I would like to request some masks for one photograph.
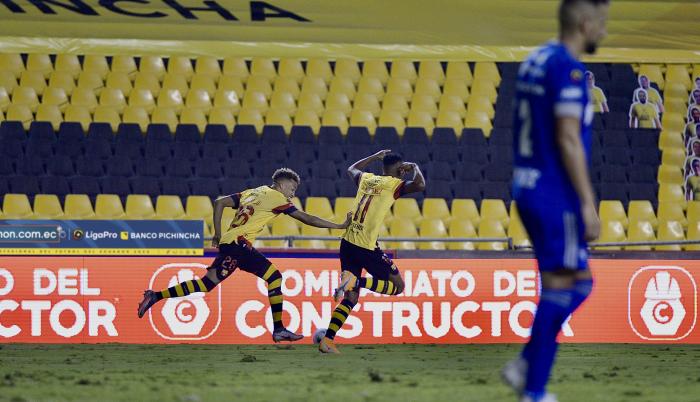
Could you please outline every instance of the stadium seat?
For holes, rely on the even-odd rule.
[[[206,75],[196,74],[192,77],[190,84],[190,91],[199,90],[205,91],[212,98],[217,90],[217,86],[214,77]]]
[[[0,53],[0,71],[6,71],[12,74],[17,79],[25,69],[24,63],[20,54],[16,53]]]
[[[126,215],[119,196],[112,194],[100,194],[96,196],[95,209],[96,218],[108,220],[113,219],[124,219]]]
[[[191,89],[188,93],[185,100],[185,105],[186,109],[195,109],[200,110],[205,113],[208,113],[212,107],[212,100],[209,93],[205,90],[199,89]]]
[[[346,133],[348,129],[348,124],[347,117],[343,113],[339,111],[328,110],[323,113],[321,121],[321,126],[334,126],[339,128],[342,133]]]
[[[685,146],[683,137],[680,131],[667,131],[665,128],[661,133],[659,137],[659,149],[663,150],[667,148],[682,148]]]
[[[411,84],[415,83],[417,77],[417,73],[414,65],[412,61],[406,60],[395,60],[391,62],[390,77],[393,78],[397,78],[404,79],[408,80]]]
[[[278,70],[278,74],[280,78],[290,78],[294,79],[297,83],[301,83],[301,82],[305,75],[302,65],[300,60],[296,59],[286,58],[280,59]]]
[[[377,123],[374,117],[370,111],[364,110],[353,110],[350,116],[349,123],[350,127],[367,127],[371,134],[375,132],[377,126]]]
[[[686,216],[689,223],[690,224],[700,221],[700,201],[688,201],[687,205]]]
[[[0,87],[5,88],[6,92],[11,95],[13,91],[17,86],[17,81],[11,72],[5,71],[0,70]]]
[[[87,131],[89,126],[92,121],[92,117],[89,108],[82,106],[69,105],[66,109],[64,115],[64,121],[69,122],[77,122],[81,124],[84,131]]]
[[[180,92],[184,98],[189,91],[189,86],[188,82],[185,77],[185,76],[177,74],[170,73],[166,73],[162,83],[162,91],[172,90],[176,90]]]
[[[396,237],[415,238],[419,237],[415,224],[411,218],[396,218],[391,221],[389,229],[390,237]],[[416,242],[406,241],[400,242],[391,242],[387,243],[387,248],[391,249],[412,250],[417,249]]]
[[[56,55],[54,71],[69,74],[75,79],[82,70],[79,59],[77,55],[67,54],[60,54]]]
[[[596,241],[599,243],[618,242],[622,242],[626,241],[625,229],[622,223],[618,221],[612,220],[610,221],[602,221],[600,235]],[[595,249],[598,250],[619,250],[622,248],[619,246],[612,246],[600,247],[596,246]]]
[[[286,215],[282,215],[272,221],[272,225],[271,232],[272,236],[296,236],[300,235],[299,225],[298,225],[296,220]],[[270,247],[274,247],[285,248],[288,246],[286,241],[278,240],[280,241],[267,241]]]
[[[685,210],[686,205],[686,201],[684,192],[682,187],[678,185],[666,184],[660,184],[658,194],[658,202],[661,203],[667,202],[676,203],[680,204]]]
[[[383,98],[385,93],[384,87],[382,83],[378,78],[374,77],[369,77],[363,76],[360,80],[358,85],[357,94],[362,93],[375,95],[380,102]]]
[[[17,105],[11,104],[8,108],[5,114],[5,119],[8,121],[17,121],[22,122],[23,126],[25,130],[29,128],[30,123],[34,120],[34,116],[29,106],[23,105]]]
[[[239,112],[241,107],[240,100],[237,93],[232,90],[219,89],[214,95],[213,102],[213,107],[221,107],[228,108],[235,115]]]
[[[28,55],[27,59],[26,70],[32,72],[38,72],[42,74],[44,78],[48,78],[49,74],[53,71],[53,66],[49,55],[45,54],[35,54],[33,53]]]
[[[391,127],[395,128],[398,133],[403,133],[405,129],[406,122],[403,117],[401,112],[393,110],[383,109],[380,114],[378,121],[378,127]]]
[[[277,75],[274,64],[272,59],[259,57],[252,58],[250,72],[251,76],[258,76],[267,78],[271,83]]]
[[[37,121],[43,121],[50,122],[55,130],[59,130],[58,129],[63,120],[63,116],[58,106],[46,104],[42,104],[38,107],[35,119]]]
[[[182,111],[180,116],[179,123],[182,125],[195,125],[197,128],[200,134],[203,134],[205,129],[208,122],[207,117],[204,110],[195,108],[187,108]]]
[[[106,77],[110,70],[105,56],[97,55],[85,55],[83,62],[83,72],[87,72],[97,74],[102,80]]]
[[[666,67],[666,75],[665,79],[666,85],[664,88],[665,93],[668,89],[668,83],[674,83],[681,84],[688,90],[692,89],[692,84],[688,70],[686,65],[678,64],[668,64]]]
[[[237,123],[243,125],[253,125],[256,129],[256,131],[261,132],[264,126],[264,122],[263,115],[260,110],[256,109],[249,109],[244,106],[240,111],[238,116]]]
[[[3,205],[2,210],[4,219],[33,219],[33,212],[28,198],[26,194],[14,194],[10,193],[4,195]]]
[[[237,57],[225,57],[223,64],[223,69],[222,71],[223,75],[228,75],[238,77],[244,82],[246,81],[250,73],[246,62],[243,58]]]
[[[126,200],[126,206],[125,210],[127,219],[151,219],[155,217],[155,211],[151,199],[148,195],[138,194],[129,194]]]
[[[405,96],[406,98],[410,98],[413,94],[413,87],[411,82],[409,79],[403,78],[392,77],[388,80],[387,85],[386,94],[392,94]]]
[[[684,180],[681,169],[676,166],[669,166],[663,164],[659,166],[657,178],[658,183],[663,184],[680,185],[684,185]]]
[[[686,159],[687,155],[686,150],[682,148],[665,148],[662,153],[662,157],[661,162],[662,165],[671,166],[682,169]]]
[[[323,79],[327,85],[333,77],[333,73],[331,69],[330,65],[326,59],[311,59],[307,61],[306,72],[306,76],[313,77],[317,77]]]
[[[453,219],[449,225],[449,238],[477,238],[478,236],[472,222],[468,219]],[[450,242],[446,245],[448,250],[475,250],[475,245],[471,242]]]
[[[685,229],[688,224],[682,205],[672,202],[659,202],[657,213],[657,217],[659,222],[670,221],[676,221],[680,223]]]
[[[57,196],[53,194],[37,194],[34,198],[34,219],[43,219],[48,220],[59,219],[63,219],[64,213],[59,200]]]
[[[120,89],[105,88],[100,92],[99,103],[100,106],[105,106],[115,108],[121,113],[126,105],[126,99],[123,93]]]
[[[116,131],[121,121],[118,109],[112,107],[106,106],[98,106],[94,112],[93,118],[93,122],[105,123],[109,123],[113,131]]]
[[[433,118],[437,117],[438,111],[438,107],[435,98],[429,95],[425,95],[415,94],[411,100],[411,106],[410,110],[418,112],[426,112]]]
[[[402,118],[406,118],[408,114],[409,108],[407,99],[405,97],[398,95],[387,94],[384,98],[381,106],[378,112],[381,117],[381,112],[387,111],[388,112],[398,112]],[[432,98],[430,99],[434,106]],[[376,102],[377,101],[375,97],[373,97]]]
[[[167,64],[167,71],[164,79],[164,83],[169,75],[176,76],[180,76],[187,82],[189,82],[194,74],[194,70],[192,65],[192,61],[187,57],[179,56],[169,57]],[[216,63],[216,67],[218,67],[218,62],[214,59],[203,57],[203,65],[208,63],[206,62],[212,62]],[[203,69],[212,68],[211,64],[203,67]]]
[[[508,237],[512,237],[513,245],[516,247],[533,247],[525,228],[517,213],[517,210],[512,207],[516,204],[513,202],[511,204],[511,210],[510,223],[507,232]]]
[[[617,221],[621,222],[624,228],[626,229],[628,225],[629,221],[625,211],[624,207],[620,201],[614,200],[602,200],[599,204],[599,216],[602,221]]]
[[[326,242],[322,240],[300,240],[294,242],[294,248],[311,249],[320,249],[331,248],[326,246]],[[307,225],[303,225],[300,234],[303,236],[330,236],[329,229],[323,228],[319,228]],[[331,243],[340,243],[336,241],[337,242],[328,242]]]
[[[120,90],[125,97],[129,95],[133,88],[132,82],[129,76],[125,73],[113,72],[114,73],[109,73],[105,82],[105,88]]]
[[[459,112],[455,111],[445,110],[440,110],[438,113],[435,125],[438,127],[447,127],[451,128],[457,132],[461,132],[464,127],[464,124],[461,116]]]
[[[213,217],[213,206],[210,198],[206,196],[195,195],[187,196],[186,205],[186,219],[202,220],[211,226]]]
[[[409,127],[419,127],[423,128],[428,132],[432,132],[433,128],[435,127],[435,123],[430,112],[414,110],[411,110],[408,115],[406,126]]]
[[[37,95],[41,96],[47,86],[45,77],[44,77],[43,73],[36,71],[25,71],[21,73],[19,84],[20,87],[30,88],[34,89]]]
[[[474,81],[488,81],[493,83],[495,87],[499,87],[501,80],[500,74],[496,65],[494,62],[475,62],[474,77]]]
[[[655,230],[659,222],[658,221],[652,205],[650,201],[644,200],[634,200],[629,202],[628,209],[628,217],[630,222],[639,221],[645,221],[650,223]]]
[[[481,218],[475,202],[473,199],[459,199],[457,198],[452,200],[451,209],[451,215],[452,219],[461,220],[469,220],[477,228]]]
[[[419,228],[420,237],[435,238],[444,238],[448,237],[446,228],[442,220],[433,218],[434,219],[425,219],[421,221]],[[418,250],[446,250],[446,242],[433,241],[435,242],[424,242],[418,243]]]
[[[488,220],[496,220],[500,222],[504,228],[507,228],[509,224],[509,216],[504,203],[503,200],[497,199],[484,199],[481,204],[481,208],[480,215],[481,219]]]
[[[294,118],[294,124],[297,126],[309,126],[316,135],[319,131],[321,123],[318,115],[315,111],[303,108],[300,107],[297,111]]]
[[[647,242],[656,240],[654,229],[651,223],[647,221],[639,220],[641,221],[630,221],[627,238],[628,242]],[[625,246],[625,250],[643,251],[647,251],[651,250],[652,246]]]
[[[145,131],[150,123],[150,118],[147,110],[143,107],[131,105],[132,106],[127,106],[124,110],[122,118],[122,123],[134,123],[139,125],[142,131]]]
[[[39,99],[37,94],[34,88],[28,87],[18,87],[13,90],[11,104],[14,105],[26,106],[34,113],[39,104]]]
[[[195,61],[195,66],[194,73],[198,75],[202,75],[209,76],[217,80],[222,72],[219,62],[216,58],[208,56],[198,56]],[[185,65],[186,70],[188,65]],[[191,62],[189,65],[191,69]]]
[[[133,86],[133,90],[145,90],[150,91],[153,97],[158,97],[161,91],[161,85],[158,77],[156,74],[148,72],[139,72],[135,77]]]
[[[300,98],[306,95],[317,95],[321,100],[325,100],[329,90],[324,81],[318,77],[310,77],[308,76],[303,79],[299,96]],[[334,92],[342,92],[347,94],[352,99],[355,94],[355,87],[351,80],[345,78],[335,77],[331,82],[331,89],[335,84],[335,88]]]
[[[69,194],[65,196],[64,217],[66,219],[78,220],[83,219],[95,219],[95,213],[89,198],[87,194]]]
[[[296,103],[294,97],[291,93],[285,92],[274,92],[270,100],[270,108],[278,110],[282,110],[286,111],[288,115],[293,115],[296,111]]]
[[[92,113],[96,107],[98,103],[97,98],[93,89],[81,87],[79,86],[74,89],[72,93],[70,102],[72,106],[78,106],[86,108]]]
[[[478,232],[479,238],[506,238],[507,236],[503,225],[500,220],[489,219],[485,217],[480,222],[478,226]],[[477,250],[507,250],[507,242],[482,242],[477,244]],[[483,210],[483,203],[482,208]]]
[[[331,206],[330,202],[327,198],[323,197],[307,197],[305,205],[305,211],[309,213],[320,217],[327,220],[332,220],[335,215]]]
[[[291,130],[293,123],[289,113],[287,110],[283,110],[271,108],[267,112],[265,118],[265,124],[268,126],[282,126],[287,135]]]
[[[400,198],[395,201],[393,208],[393,216],[396,218],[401,218],[410,219],[415,224],[419,224],[423,217],[421,213],[416,200],[412,198]]]
[[[464,81],[469,87],[472,83],[473,77],[468,63],[464,62],[455,61],[451,61],[447,63],[446,76],[446,80],[454,79],[458,79]]]
[[[644,75],[648,77],[649,81],[657,84],[660,90],[663,90],[665,82],[661,68],[661,65],[657,64],[641,64],[639,68],[638,75]]]
[[[414,92],[414,96],[417,95],[430,96],[437,102],[442,94],[442,91],[438,82],[432,79],[426,78],[418,78],[415,85]]]
[[[683,226],[680,222],[674,221],[661,221],[660,219],[657,238],[660,241],[680,241],[685,240]],[[682,247],[679,245],[666,245],[664,246],[660,246],[654,247],[658,251],[680,251]]]
[[[112,57],[111,66],[111,72],[120,72],[125,73],[132,77],[138,72],[137,67],[134,58],[130,56],[122,55],[117,55]]]
[[[700,240],[700,221],[696,221],[689,225],[687,232],[687,240],[693,240],[697,241]],[[689,244],[684,246],[685,251],[700,251],[700,244]]]
[[[341,77],[350,79],[354,84],[358,83],[362,74],[356,61],[354,60],[344,58],[336,59],[335,66],[335,77]]]
[[[178,196],[170,195],[161,195],[157,197],[155,213],[157,219],[170,220],[185,219],[186,215],[181,201]]]
[[[434,80],[440,85],[444,84],[445,78],[445,73],[440,62],[436,60],[425,60],[420,62],[419,66],[418,75],[419,78],[425,78],[429,79]]]
[[[353,107],[354,110],[368,111],[375,117],[377,117],[382,109],[378,99],[375,95],[371,94],[358,93],[354,98]],[[326,103],[328,109],[328,100],[332,94],[329,94]],[[384,102],[386,102],[386,98],[385,96]]]
[[[160,83],[166,73],[166,70],[164,62],[162,58],[157,56],[144,55],[140,58],[139,67],[139,72],[153,74]]]

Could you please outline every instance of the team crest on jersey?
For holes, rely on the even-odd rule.
[[[571,71],[570,77],[573,82],[577,82],[581,81],[583,77],[583,73],[581,70],[575,69]]]
[[[374,178],[372,178],[362,183],[362,191],[366,193],[377,194],[381,193],[382,190],[381,185],[381,179],[378,177]]]

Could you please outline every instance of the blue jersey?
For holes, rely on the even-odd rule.
[[[532,52],[520,66],[516,85],[514,135],[514,174],[513,195],[516,200],[522,191],[534,190],[539,193],[546,192],[550,199],[577,202],[578,198],[561,160],[555,137],[555,122],[557,117],[572,117],[579,118],[581,122],[581,137],[587,158],[590,162],[591,123],[593,118],[593,109],[589,104],[589,94],[584,78],[585,66],[569,54],[568,50],[561,43],[550,43]]]

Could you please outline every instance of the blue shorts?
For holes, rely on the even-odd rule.
[[[546,198],[547,192],[539,191],[530,191],[516,199],[518,211],[532,243],[540,271],[552,271],[564,269],[577,270],[583,270],[588,268],[588,256],[587,243],[584,237],[584,226],[578,202],[573,202],[569,200]]]

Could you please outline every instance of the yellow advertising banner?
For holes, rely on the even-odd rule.
[[[263,56],[389,58],[425,58],[511,61],[520,60],[533,47],[557,35],[556,11],[559,0],[524,1],[520,0],[440,0],[428,2],[417,0],[385,1],[349,0],[279,0],[259,1],[237,0],[0,0],[0,44],[2,51],[131,54],[242,56]],[[700,2],[679,1],[619,1],[612,1],[609,29],[610,34],[596,60],[603,61],[685,62],[700,61],[700,30],[695,28],[700,10]]]

